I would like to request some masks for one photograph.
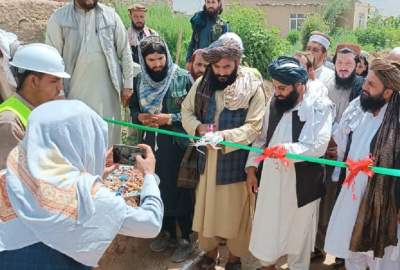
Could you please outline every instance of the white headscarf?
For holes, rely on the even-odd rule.
[[[3,56],[0,62],[1,66],[2,65],[5,72],[6,78],[9,84],[15,88],[17,85],[14,77],[10,69],[9,61],[12,57],[14,49],[15,51],[19,45],[19,43],[16,35],[12,33],[4,31],[5,30],[0,29],[0,51],[2,52]]]
[[[7,163],[6,183],[9,200],[21,224],[14,228],[19,230],[23,227],[34,235],[36,242],[42,242],[86,265],[96,266],[98,261],[121,227],[125,216],[125,204],[122,197],[118,197],[99,183],[103,173],[107,143],[107,124],[92,110],[82,102],[61,100],[46,103],[36,108],[30,116],[26,134],[22,142],[10,153]],[[4,249],[9,249],[4,241],[0,238],[0,252],[2,243]],[[15,225],[15,220],[11,220],[10,226]],[[3,224],[0,219],[0,231]],[[23,243],[22,246],[33,243]],[[13,237],[15,242],[15,233]]]

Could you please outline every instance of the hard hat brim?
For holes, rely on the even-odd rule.
[[[32,70],[34,69],[29,68],[25,68],[25,67],[19,64],[12,62],[8,63],[12,66],[17,67],[15,68],[20,68],[24,70],[28,70],[36,72],[38,72],[46,74],[52,75],[59,78],[68,79],[72,77],[67,73],[65,72],[53,72],[45,71],[38,69]]]
[[[42,72],[44,73],[55,76],[56,77],[64,79],[70,79],[71,77],[68,73],[64,72],[53,72],[55,73],[47,72]]]

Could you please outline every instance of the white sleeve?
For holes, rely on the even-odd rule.
[[[257,148],[266,148],[266,141],[268,126],[269,121],[270,101],[269,101],[265,110],[262,129],[261,133],[257,138],[252,145],[252,147]],[[246,168],[251,167],[255,167],[257,168],[259,164],[260,163],[256,161],[262,154],[254,152],[250,152],[247,159]]]
[[[332,131],[332,125],[334,117],[333,109],[329,106],[324,106],[324,109],[315,112],[313,120],[306,121],[306,122],[301,132],[299,137],[299,141],[295,143],[288,143],[282,144],[289,153],[308,156],[319,157],[325,154],[329,142],[331,137]],[[297,159],[295,162],[299,162]]]
[[[122,226],[119,233],[127,236],[145,238],[152,238],[157,236],[161,229],[163,217],[163,206],[157,181],[155,175],[145,175],[144,184],[141,193],[141,203],[139,207],[135,208],[127,205],[126,210],[126,215]]]

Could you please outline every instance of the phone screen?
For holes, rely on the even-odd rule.
[[[118,144],[113,146],[113,162],[116,163],[124,165],[129,165],[134,166],[136,162],[136,155],[140,155],[144,156],[144,151],[142,148],[135,146],[131,146],[122,144]]]

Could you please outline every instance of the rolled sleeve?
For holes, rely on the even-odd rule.
[[[186,132],[190,135],[194,135],[196,134],[196,130],[199,125],[202,124],[197,118],[195,114],[195,100],[197,88],[200,80],[197,80],[193,85],[188,94],[184,100],[181,107],[182,125]]]

